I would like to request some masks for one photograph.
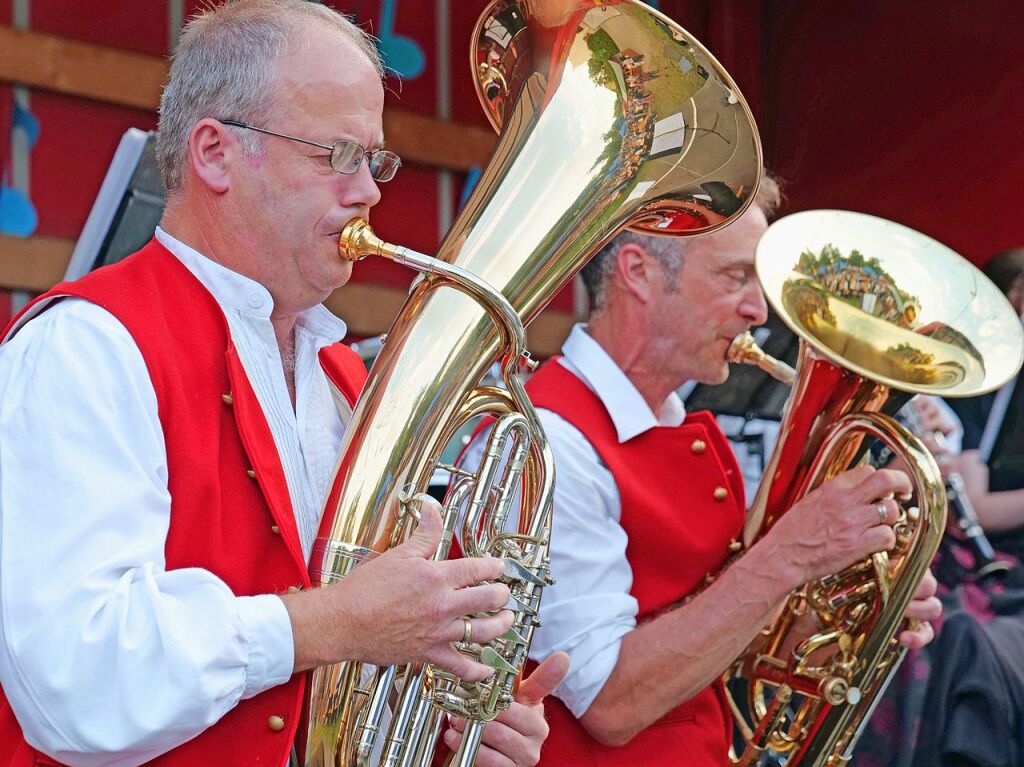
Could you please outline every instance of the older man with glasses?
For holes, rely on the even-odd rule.
[[[319,304],[350,277],[351,265],[337,256],[338,234],[349,220],[366,216],[402,163],[383,146],[381,64],[371,41],[344,17],[319,4],[295,0],[237,0],[195,17],[183,34],[161,102],[158,152],[169,202],[151,244],[125,261],[54,289],[29,306],[6,331],[0,357],[0,765],[285,765],[302,715],[305,670],[347,659],[382,664],[430,661],[474,681],[491,672],[452,649],[451,641],[493,639],[509,629],[508,592],[497,560],[429,561],[441,536],[440,517],[428,508],[410,541],[361,566],[338,585],[311,589],[307,567],[334,464],[363,374],[359,358],[338,343],[346,326]],[[564,673],[564,657],[523,682],[520,699],[489,732],[478,765],[533,764],[546,731],[539,701]],[[348,401],[335,407],[332,388]]]

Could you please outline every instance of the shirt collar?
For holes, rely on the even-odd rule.
[[[273,307],[273,298],[267,289],[255,280],[233,271],[206,256],[157,227],[155,233],[156,239],[182,263],[203,285],[214,297],[221,306],[232,308],[243,314],[269,320]],[[321,304],[299,313],[296,325],[333,342],[343,338],[347,332],[346,324]]]
[[[611,417],[621,444],[653,428],[660,426],[676,427],[682,424],[685,418],[685,407],[679,396],[673,391],[662,405],[656,416],[632,382],[600,344],[587,333],[585,324],[576,324],[562,348],[563,364],[580,378],[599,398]]]

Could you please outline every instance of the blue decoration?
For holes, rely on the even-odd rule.
[[[29,237],[34,233],[38,225],[38,214],[31,200],[23,193],[8,184],[6,177],[0,187],[0,234],[21,237]],[[35,144],[40,134],[40,125],[37,117],[15,100],[13,106],[11,134],[20,130],[25,134],[29,151]]]
[[[460,196],[459,207],[460,211],[464,207],[475,187],[481,178],[482,172],[480,166],[473,165],[467,173],[464,185]]]
[[[408,36],[394,34],[394,24],[398,0],[383,0],[381,12],[379,39],[378,47],[382,55],[386,67],[404,79],[415,79],[423,73],[426,63],[426,58],[422,47]]]
[[[10,186],[4,185],[0,187],[0,233],[7,235],[19,237],[28,237],[34,233],[38,224],[38,218],[36,210],[32,203],[24,194]]]
[[[31,149],[35,144],[38,138],[40,131],[39,121],[37,117],[15,100],[12,121],[12,131],[20,129],[26,134],[28,141],[28,148]]]

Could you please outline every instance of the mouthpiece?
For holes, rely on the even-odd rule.
[[[795,370],[787,364],[768,355],[758,346],[750,332],[747,331],[736,336],[732,342],[726,354],[727,361],[736,364],[751,364],[755,365],[779,381],[791,386],[795,378]]]
[[[398,248],[385,242],[376,236],[366,219],[356,218],[348,222],[341,232],[339,237],[338,248],[340,257],[347,261],[355,261],[360,260],[370,255],[376,255],[394,259]]]

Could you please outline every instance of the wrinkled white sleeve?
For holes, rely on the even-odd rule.
[[[591,445],[576,428],[551,411],[538,411],[556,461],[556,480],[550,551],[552,575],[557,583],[544,589],[540,612],[543,626],[534,633],[530,656],[539,662],[558,650],[569,654],[572,664],[566,677],[554,692],[578,719],[583,715],[606,683],[616,665],[623,637],[635,628],[639,604],[631,594],[632,572],[626,557],[627,536],[620,523],[620,499],[614,479]],[[479,436],[467,450],[461,463],[468,468],[478,466],[484,443]]]
[[[139,765],[196,736],[244,699],[288,680],[295,660],[289,618],[277,596],[235,597],[224,582],[201,568],[165,571],[164,548],[171,515],[165,452],[155,396],[141,355],[126,329],[104,310],[81,300],[66,299],[33,319],[0,350],[0,683],[31,745],[74,767]]]

